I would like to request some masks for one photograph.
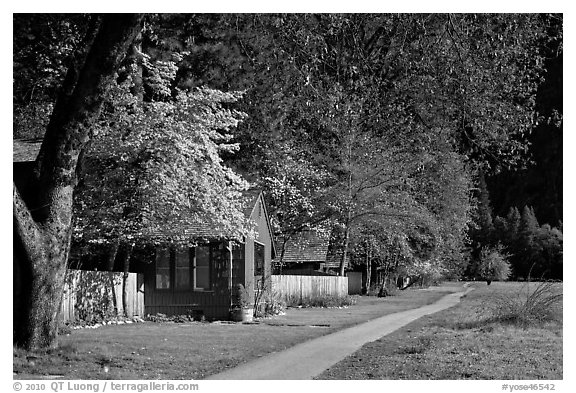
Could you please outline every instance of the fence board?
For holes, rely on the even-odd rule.
[[[99,316],[111,317],[124,314],[123,305],[122,273],[113,272],[87,271],[68,269],[67,277],[63,295],[60,314],[63,322],[78,320],[91,320]],[[129,273],[126,284],[127,291],[127,316],[144,316],[144,307],[143,274]]]
[[[288,275],[272,275],[272,288],[275,293],[289,303],[297,302],[301,304],[304,300],[328,296],[344,296],[348,295],[348,277],[334,276],[310,276]]]

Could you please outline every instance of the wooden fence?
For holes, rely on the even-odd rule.
[[[306,299],[311,299],[329,296],[344,296],[348,295],[348,278],[339,276],[309,276],[287,275],[272,275],[272,290],[278,295],[289,303],[297,302],[301,303]]]
[[[114,272],[87,271],[68,269],[61,308],[61,317],[64,322],[78,320],[90,321],[100,318],[107,318],[124,315],[123,304],[122,273]],[[143,274],[129,273],[126,284],[127,302],[127,316],[144,316]]]

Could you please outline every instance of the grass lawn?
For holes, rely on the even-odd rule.
[[[562,361],[562,304],[560,303],[553,320],[523,326],[490,317],[495,313],[486,309],[498,303],[502,296],[513,295],[526,288],[522,283],[503,283],[495,282],[488,286],[484,283],[473,284],[475,290],[471,292],[455,307],[420,319],[379,340],[365,345],[355,353],[321,374],[317,379],[425,379],[448,380],[466,379],[483,380],[501,379],[505,380],[542,379],[556,380],[563,378]],[[563,284],[557,284],[554,289],[561,293]]]
[[[409,309],[432,303],[461,284],[455,284],[450,288],[436,288],[432,290],[407,290],[388,298],[359,297],[356,305],[345,308],[322,309],[316,308],[289,308],[285,315],[263,320],[257,324],[195,323],[147,323],[103,327],[96,329],[75,330],[68,336],[60,336],[60,349],[41,353],[28,353],[18,349],[14,349],[14,379],[37,379],[43,376],[62,376],[66,379],[200,379],[269,353],[282,350],[301,342],[384,315]]]

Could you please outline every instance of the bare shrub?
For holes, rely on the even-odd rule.
[[[554,283],[545,281],[537,283],[532,283],[528,282],[517,292],[513,294],[502,294],[493,297],[492,301],[485,303],[481,308],[488,313],[490,320],[496,322],[510,323],[515,325],[526,326],[549,321],[559,321],[562,317],[562,304],[563,296]]]
[[[254,315],[256,317],[266,317],[280,314],[287,308],[287,303],[278,292],[272,289],[270,278],[266,279],[260,279],[256,285]]]

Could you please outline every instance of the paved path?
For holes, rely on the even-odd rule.
[[[305,342],[280,352],[273,353],[218,374],[210,376],[206,379],[221,380],[290,380],[311,379],[357,350],[366,343],[374,341],[388,334],[425,315],[432,314],[456,305],[462,296],[472,290],[472,288],[462,288],[462,291],[450,294],[445,296],[433,304],[405,311],[387,315],[368,322]]]

